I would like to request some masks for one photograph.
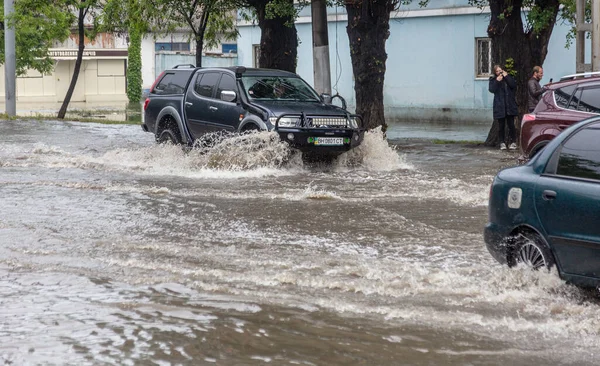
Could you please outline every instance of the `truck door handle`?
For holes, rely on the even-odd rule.
[[[546,200],[551,200],[555,199],[557,195],[555,191],[549,190],[544,190],[542,194],[543,199]]]
[[[211,106],[208,108],[213,111],[217,111],[219,109],[217,107]]]
[[[189,102],[185,102],[185,105],[188,106],[193,106],[193,103]]]

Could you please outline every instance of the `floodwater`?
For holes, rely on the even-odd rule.
[[[379,132],[369,133],[360,149],[327,167],[306,167],[280,142],[266,131],[248,139],[232,139],[206,153],[155,144],[152,136],[138,126],[44,121],[0,121],[0,361],[7,365],[529,365],[534,364],[594,365],[600,344],[600,306],[595,296],[563,283],[556,274],[502,267],[491,258],[483,243],[482,230],[487,218],[487,200],[491,179],[500,168],[515,164],[516,154],[461,144],[435,144],[424,138],[402,138],[402,126],[391,126],[386,141]]]

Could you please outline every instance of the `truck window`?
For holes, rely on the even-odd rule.
[[[167,89],[168,85],[172,80],[173,78],[173,74],[171,73],[165,73],[163,77],[155,87],[154,89],[154,93],[159,94],[165,94],[165,90]]]
[[[194,89],[198,95],[211,98],[213,97],[213,92],[218,81],[221,73],[204,73],[198,76],[195,84]]]
[[[172,72],[166,73],[154,89],[154,93],[162,95],[177,94],[183,94],[186,84],[190,76],[191,71],[187,72]]]
[[[221,91],[226,90],[235,91],[237,94],[237,89],[235,84],[235,80],[232,76],[227,74],[223,74],[218,86],[216,98],[220,98]]]

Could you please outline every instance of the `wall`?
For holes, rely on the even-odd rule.
[[[482,10],[468,6],[467,0],[432,1],[424,10],[413,4],[393,14],[390,23],[390,36],[386,44],[388,56],[384,92],[386,115],[388,119],[451,121],[491,122],[491,105],[494,97],[488,91],[488,80],[475,78],[475,37],[487,37],[486,31],[489,21],[489,10]],[[333,94],[337,91],[345,98],[351,109],[355,108],[354,85],[346,29],[347,21],[344,7],[328,8],[330,60]],[[548,55],[544,66],[545,76],[542,85],[552,77],[556,82],[562,75],[575,73],[575,48],[565,49],[565,37],[569,27],[557,21],[550,43]],[[302,10],[296,24],[299,39],[297,73],[310,83],[313,84],[312,31],[310,20],[310,8]],[[238,64],[248,67],[252,66],[252,46],[260,43],[260,30],[257,26],[240,21],[238,45]]]

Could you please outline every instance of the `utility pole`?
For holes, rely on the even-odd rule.
[[[600,0],[593,0],[592,9],[592,71],[600,71]]]
[[[7,20],[14,10],[13,0],[4,0],[4,16],[5,38],[5,100],[6,114],[11,117],[16,116],[16,66],[15,35],[15,31],[14,27],[9,27]]]
[[[325,0],[317,0],[311,2],[312,25],[313,47],[314,86],[316,91],[320,94],[324,93],[331,95],[331,82],[330,63],[328,37],[327,8]]]
[[[600,0],[592,0],[592,12],[591,23],[585,23],[585,12],[586,0],[576,0],[576,72],[580,73],[592,71],[600,71]],[[590,63],[585,63],[585,50],[586,32],[591,33],[591,54],[592,58]]]

